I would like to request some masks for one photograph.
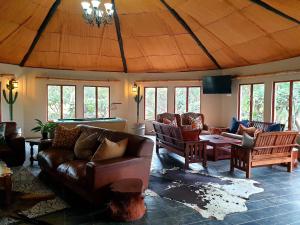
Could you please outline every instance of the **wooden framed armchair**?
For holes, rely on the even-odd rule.
[[[259,133],[256,139],[252,148],[247,148],[236,144],[232,144],[231,154],[231,158],[230,171],[233,172],[235,167],[236,168],[246,172],[246,178],[251,178],[251,168],[255,167],[286,163],[288,172],[291,172],[293,168],[292,163],[292,151],[294,147],[299,146],[295,142],[299,132],[287,131],[285,132],[269,132]]]

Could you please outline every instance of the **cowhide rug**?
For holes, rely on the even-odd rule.
[[[13,172],[12,180],[13,186],[12,200],[12,204],[7,207],[0,206],[0,225],[5,225],[16,222],[18,220],[13,217],[19,217],[18,214],[23,216],[23,220],[27,218],[33,218],[64,209],[70,206],[60,198],[54,194],[55,193],[51,190],[40,181],[38,177],[33,175],[28,168],[22,167],[18,167],[16,168],[12,168]]]
[[[259,183],[253,180],[245,179],[240,179],[224,177],[207,175],[197,171],[184,171],[177,168],[166,170],[164,170],[157,174],[152,174],[150,178],[150,191],[145,193],[153,197],[157,195],[169,199],[177,201],[199,212],[204,218],[214,218],[218,220],[223,220],[225,216],[231,213],[247,211],[246,202],[250,195],[265,191],[259,187]]]

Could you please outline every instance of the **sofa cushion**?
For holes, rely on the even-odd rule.
[[[73,149],[74,146],[81,132],[79,127],[74,127],[76,128],[69,129],[63,126],[59,125],[58,125],[55,130],[53,142],[52,146],[55,148],[60,148]]]
[[[203,127],[202,118],[200,116],[195,118],[194,118],[190,116],[188,117],[189,123],[192,127],[192,129],[203,129]]]
[[[266,132],[274,132],[281,131],[281,125],[277,123],[278,124],[275,124],[269,125],[267,129],[266,128]]]
[[[98,140],[99,134],[97,133],[89,134],[85,132],[82,132],[75,144],[74,151],[75,155],[77,159],[88,160],[90,160],[100,143]]]
[[[255,133],[256,129],[255,127],[245,127],[244,125],[240,124],[238,130],[237,129],[237,134],[242,135],[245,133],[246,133],[251,136],[253,137]]]
[[[183,129],[182,134],[183,140],[188,141],[198,141],[199,139],[199,137],[201,130],[189,130],[191,131],[186,130],[184,131]]]
[[[235,139],[242,140],[242,137],[244,136],[240,135],[227,132],[222,132],[222,134],[221,135],[225,137],[234,138]]]
[[[4,145],[6,143],[5,139],[5,135],[6,125],[5,123],[1,123],[0,126],[0,145]]]
[[[94,161],[99,160],[103,160],[116,158],[121,157],[123,156],[126,150],[128,142],[128,138],[122,140],[116,143],[111,141],[106,138],[105,137],[104,141],[98,148],[91,160]]]
[[[38,160],[41,167],[52,170],[56,170],[56,169],[59,165],[63,163],[74,159],[75,157],[74,152],[71,150],[60,149],[50,148],[51,149],[44,150],[38,153]]]
[[[175,116],[172,120],[166,119],[168,118],[163,118],[163,123],[169,125],[177,127],[178,126]]]
[[[249,121],[247,120],[243,120],[239,121],[234,117],[233,116],[231,123],[230,129],[229,132],[234,134],[236,133],[238,129],[240,124],[244,125],[245,127],[249,127],[248,126]]]
[[[83,184],[85,183],[86,179],[86,165],[88,161],[84,160],[73,160],[60,164],[57,168],[57,172],[58,172],[60,176],[69,181],[78,183]]]

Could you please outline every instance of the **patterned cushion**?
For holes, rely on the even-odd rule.
[[[1,123],[0,126],[0,145],[4,145],[6,143],[5,139],[5,135],[6,125],[5,123]]]
[[[80,128],[78,127],[70,129],[64,127],[60,125],[58,125],[55,130],[53,142],[52,146],[56,148],[63,148],[72,149],[74,146],[80,134]]]
[[[99,147],[95,153],[91,160],[93,161],[100,160],[104,160],[109,159],[118,158],[123,156],[126,150],[128,142],[128,138],[122,140],[116,143],[109,140],[105,138],[104,141]]]
[[[168,118],[163,118],[163,123],[169,125],[177,127],[178,126],[177,123],[175,116],[172,120],[166,119]]]
[[[203,126],[202,119],[200,116],[196,118],[190,117],[188,117],[189,123],[192,127],[192,129],[203,129]]]

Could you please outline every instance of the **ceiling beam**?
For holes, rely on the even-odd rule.
[[[61,0],[56,0],[51,7],[48,12],[48,13],[44,19],[38,30],[36,35],[32,42],[30,47],[27,52],[24,56],[22,60],[19,65],[22,66],[26,65],[25,64],[32,52],[39,40],[43,32],[47,26],[54,13],[61,2]]]
[[[295,18],[292,17],[277,9],[268,4],[261,0],[249,0],[252,2],[264,8],[265,9],[282,17],[298,24],[300,24],[300,21]]]
[[[179,14],[169,5],[168,4],[165,0],[160,0],[162,3],[168,10],[177,20],[185,29],[192,37],[194,40],[198,45],[205,53],[209,58],[216,66],[218,69],[222,69],[218,62],[217,61],[208,50],[200,40],[195,34],[189,26]]]
[[[120,50],[123,66],[125,74],[126,73],[128,72],[127,64],[124,51],[123,41],[121,32],[120,23],[116,8],[115,1],[116,0],[112,0],[112,2],[114,9],[114,19],[117,35]]]

